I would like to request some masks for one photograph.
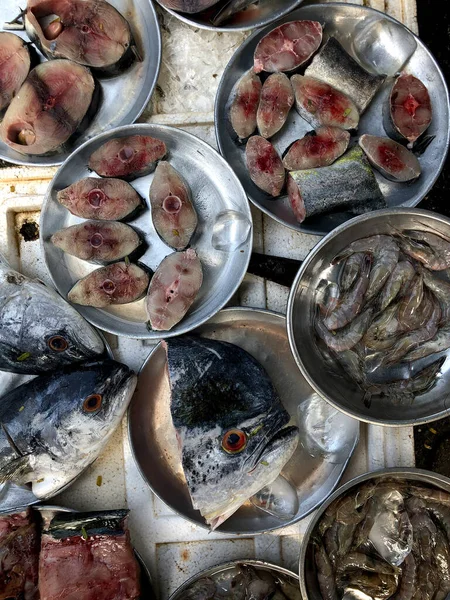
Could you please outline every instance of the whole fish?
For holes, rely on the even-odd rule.
[[[257,114],[262,86],[259,76],[254,73],[253,69],[249,69],[237,82],[233,90],[233,99],[229,111],[229,116],[232,127],[235,132],[241,140],[246,139],[255,132],[257,125]]]
[[[294,101],[294,95],[290,81],[284,73],[272,73],[266,80],[262,86],[257,114],[257,123],[259,132],[261,136],[267,139],[276,134],[284,125]]]
[[[37,374],[57,370],[70,363],[88,360],[103,354],[105,350],[104,343],[97,333],[77,311],[53,290],[36,280],[30,279],[13,270],[0,261],[0,370],[26,374]]]
[[[284,186],[285,178],[285,170],[280,157],[272,144],[263,137],[254,135],[249,139],[246,148],[246,163],[250,177],[255,185],[268,194],[275,197],[279,196]]]
[[[3,396],[0,405],[0,482],[10,481],[17,484],[31,483],[33,492],[38,499],[53,496],[76,477],[97,458],[123,417],[135,388],[137,379],[134,373],[126,366],[111,360],[105,360],[100,362],[92,362],[77,366],[65,367],[56,372],[35,378]]]
[[[12,33],[2,31],[0,34],[0,62],[1,66],[0,75],[0,112],[6,108],[19,91],[28,74],[31,64],[31,60],[29,48],[22,38]]]
[[[298,428],[287,425],[290,419],[263,367],[250,355],[239,347],[225,342],[193,337],[177,337],[164,342],[167,353],[169,379],[171,390],[171,414],[180,444],[182,464],[193,505],[199,511],[214,531],[254,494],[275,480],[293,453],[298,443]]]
[[[360,146],[364,151],[371,165],[377,169],[383,176],[392,181],[399,182],[407,182],[418,178],[421,173],[421,167],[419,161],[413,153],[400,144],[389,138],[365,134],[360,137],[358,142]]]
[[[325,127],[319,127],[316,131],[310,132],[301,139],[294,142],[288,149],[283,159],[283,164],[287,170],[298,170],[329,166],[347,150],[350,138],[350,134],[346,131],[337,127],[323,126]]]

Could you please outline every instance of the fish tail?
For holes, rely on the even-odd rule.
[[[4,465],[0,469],[0,483],[13,480],[17,483],[24,483],[28,480],[24,479],[24,477],[33,471],[29,456],[21,456],[17,458],[10,461]]]

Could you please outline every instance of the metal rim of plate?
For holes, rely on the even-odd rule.
[[[310,539],[320,519],[328,507],[337,499],[354,487],[369,480],[384,477],[412,480],[430,485],[450,493],[450,479],[434,472],[412,467],[394,467],[377,470],[369,473],[365,473],[354,478],[344,484],[332,493],[318,510],[309,524],[303,537],[300,551],[299,566],[299,570],[300,590],[303,600],[322,600],[322,596],[318,592],[313,594],[308,593],[308,584],[314,576],[315,570],[310,563],[312,563],[312,558],[309,554],[310,548]]]
[[[285,568],[264,561],[256,560],[247,560],[237,560],[224,563],[205,569],[197,573],[178,587],[169,598],[169,600],[178,600],[181,594],[197,581],[206,577],[211,578],[225,571],[232,570],[241,565],[247,565],[257,569],[272,571],[276,574],[285,576],[290,578],[298,584],[299,582],[299,577],[293,572]]]
[[[38,155],[22,155],[0,140],[0,159],[13,164],[28,166],[48,167],[61,165],[73,152],[88,140],[109,129],[133,123],[139,118],[149,102],[158,79],[162,56],[162,40],[157,13],[151,0],[131,0],[133,8],[127,10],[130,1],[120,0],[108,0],[129,22],[135,40],[143,55],[142,63],[135,63],[121,74],[111,77],[99,77],[93,72],[94,77],[100,85],[101,92],[100,106],[86,130],[80,133],[68,146],[66,150],[46,156]],[[12,13],[11,19],[19,13],[18,0],[2,0],[2,15]],[[24,31],[11,31],[27,41],[28,37]],[[41,62],[48,61],[36,47],[35,48]],[[120,90],[121,105],[117,106],[117,95]],[[132,76],[132,70],[136,70],[136,75]],[[1,20],[0,32],[3,24]]]
[[[240,11],[233,16],[227,25],[214,26],[207,18],[196,18],[196,14],[189,15],[188,13],[182,13],[166,7],[161,0],[157,0],[158,4],[166,11],[181,21],[191,26],[202,29],[220,32],[231,32],[246,31],[266,26],[278,20],[299,6],[305,0],[288,0],[286,7],[286,1],[282,2],[277,0],[278,8],[274,11],[270,11],[270,4],[273,4],[273,0],[266,0],[269,9],[262,15],[260,7],[250,8],[252,12],[257,13],[244,24],[239,23],[239,19],[246,18],[250,12],[249,10]],[[216,14],[217,9],[213,5],[210,10],[212,15]]]
[[[167,374],[165,353],[160,342],[151,352],[140,369],[139,379],[147,369],[152,368],[160,378],[151,377],[151,387],[139,384],[128,410],[128,438],[132,454],[141,476],[156,496],[170,508],[185,519],[205,529],[210,529],[199,512],[193,509],[179,457],[179,451],[171,421],[169,404],[163,396],[170,396]],[[253,325],[264,337],[263,344],[254,346],[254,352],[247,348],[268,372],[282,400],[284,395],[279,392],[282,384],[289,376],[293,383],[289,388],[299,391],[298,403],[309,398],[312,391],[302,376],[293,359],[287,339],[285,315],[264,309],[243,307],[231,307],[222,310],[207,323],[190,333],[207,337],[221,327],[230,329],[231,333],[225,341],[236,343],[232,325],[237,322],[239,327],[247,329]],[[296,516],[289,520],[278,519],[253,506],[242,507],[222,525],[216,529],[217,533],[254,535],[286,527],[298,522],[317,508],[337,486],[359,441],[359,423],[352,419],[356,434],[344,462],[334,466],[332,470],[322,475],[321,486],[315,486],[316,494],[311,494],[310,486],[306,491],[303,511],[300,506]],[[322,456],[308,465],[308,451],[301,452],[300,444],[288,463],[295,461],[289,470],[288,479],[296,475],[303,482],[303,477],[296,466],[296,454],[301,453],[302,464],[307,464],[308,474],[319,469],[325,462]],[[158,445],[158,428],[155,422],[149,422],[148,418],[159,420],[159,414],[163,414],[159,428],[162,437]],[[267,349],[270,345],[270,336],[279,343],[271,356]],[[256,348],[264,348],[265,361],[256,353]],[[270,368],[277,360],[283,363],[283,369]],[[286,345],[284,349],[279,346],[280,338]],[[142,400],[138,397],[140,390],[147,390],[142,395]],[[297,405],[288,412],[296,414]],[[145,464],[151,456],[151,464],[146,468]],[[171,442],[169,433],[172,429],[174,438]],[[321,487],[327,483],[329,487],[325,491]],[[293,360],[288,370],[287,360]],[[147,415],[140,405],[146,405]],[[224,340],[219,335],[213,339]],[[238,517],[244,511],[244,517]],[[251,525],[256,519],[256,526]],[[237,518],[237,526],[233,525]]]
[[[349,17],[356,21],[357,15],[362,22],[370,17],[386,20],[399,26],[414,38],[417,45],[414,55],[420,49],[421,59],[426,56],[430,68],[443,93],[438,102],[432,100],[435,112],[432,123],[428,131],[443,137],[438,147],[435,139],[427,150],[430,157],[425,165],[423,158],[426,153],[420,158],[422,166],[426,166],[427,176],[424,170],[418,180],[412,184],[423,186],[407,200],[390,205],[388,196],[392,191],[410,188],[411,184],[393,183],[387,180],[374,169],[377,180],[389,193],[387,197],[389,209],[399,206],[415,207],[432,188],[444,166],[450,143],[450,99],[444,76],[436,60],[420,39],[403,24],[386,14],[369,7],[339,2],[313,4],[301,7],[269,27],[257,31],[243,42],[233,55],[225,69],[218,87],[215,103],[215,128],[217,143],[220,151],[238,175],[251,202],[263,212],[279,223],[302,233],[324,236],[335,227],[353,217],[347,213],[338,213],[309,218],[301,225],[295,220],[286,195],[273,199],[255,186],[249,177],[242,154],[244,146],[240,147],[231,136],[231,128],[228,117],[229,103],[233,87],[243,73],[252,66],[254,50],[259,40],[275,27],[292,20],[309,19],[316,20],[325,25],[324,41],[326,41],[327,25],[338,18],[344,23]],[[293,114],[303,131],[295,136],[290,136],[293,141],[314,128],[301,119],[293,107],[290,113],[291,119]],[[373,133],[377,135],[388,135],[383,131],[373,130],[383,123],[380,105],[379,121],[369,120],[369,131],[363,125],[361,133]],[[426,67],[422,66],[422,73],[414,73],[429,85],[429,74]],[[442,116],[443,133],[436,125],[436,109]],[[378,93],[387,95],[386,82]],[[281,131],[280,136],[290,128],[288,123]],[[368,118],[369,108],[360,119]],[[283,143],[281,147],[286,148],[289,144]],[[405,65],[407,69],[412,56]],[[345,45],[346,39],[339,40]],[[433,90],[428,87],[431,96]],[[270,141],[275,141],[278,134]],[[388,82],[393,80],[387,77]]]
[[[169,331],[149,331],[144,320],[131,319],[124,313],[136,310],[136,302],[112,308],[118,309],[113,313],[111,308],[102,309],[72,304],[93,325],[110,333],[136,339],[149,339],[158,340],[186,333],[204,323],[223,308],[237,290],[247,271],[251,253],[253,235],[252,218],[249,203],[240,182],[223,157],[207,143],[190,133],[167,125],[149,124],[134,124],[110,130],[86,142],[72,154],[58,170],[49,186],[41,209],[40,230],[41,248],[51,279],[59,292],[65,299],[70,288],[81,277],[73,277],[70,269],[86,269],[82,276],[100,266],[72,257],[53,247],[48,238],[58,229],[86,220],[74,217],[56,201],[56,191],[86,176],[96,176],[87,170],[87,155],[111,138],[132,135],[150,135],[162,139],[168,147],[168,161],[179,171],[190,187],[199,218],[199,224],[193,238],[192,247],[197,250],[203,266],[203,284],[198,297],[183,319]],[[164,257],[175,252],[160,239],[152,224],[147,196],[153,173],[130,182],[146,201],[146,209],[141,215],[126,223],[139,229],[149,246],[141,262],[155,270]],[[233,251],[227,252],[213,249],[211,239],[213,221],[221,211],[220,203],[226,209],[238,211],[247,219],[250,225],[249,233],[243,243]],[[199,193],[206,194],[210,202],[203,202],[204,198],[196,199],[194,186],[198,180],[198,173],[206,177],[206,186],[199,182]],[[187,148],[184,159],[178,146]],[[188,161],[180,167],[176,161]],[[214,168],[218,171],[215,175],[208,172]],[[73,174],[76,168],[81,174],[77,176]]]

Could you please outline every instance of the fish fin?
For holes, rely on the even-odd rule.
[[[33,471],[30,459],[30,456],[21,456],[10,461],[5,465],[0,468],[0,483],[13,480],[16,483],[26,483],[28,480],[24,477]]]
[[[415,144],[414,143],[413,150],[414,154],[419,155],[419,156],[423,154],[428,147],[433,141],[436,137],[436,135],[425,135],[420,141]]]

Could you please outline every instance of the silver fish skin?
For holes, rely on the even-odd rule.
[[[92,359],[103,354],[105,349],[102,339],[81,315],[56,292],[39,281],[31,279],[13,270],[0,259],[0,369],[14,373],[31,374],[38,374],[56,370],[68,364]]]

